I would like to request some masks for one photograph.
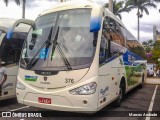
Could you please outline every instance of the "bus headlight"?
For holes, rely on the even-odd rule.
[[[25,87],[21,82],[17,81],[16,88],[18,89],[25,90]]]
[[[69,91],[71,93],[69,94],[78,95],[87,95],[95,93],[97,85],[95,82],[91,82],[91,83],[86,84],[77,88],[73,89]]]

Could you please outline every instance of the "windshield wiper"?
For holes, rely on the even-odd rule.
[[[44,60],[46,59],[46,56],[48,52],[48,49],[51,44],[50,40],[51,42],[51,38],[53,29],[52,27],[51,30],[46,43],[45,51]]]
[[[54,51],[55,53],[56,46],[57,46],[60,53],[60,55],[63,61],[67,67],[67,70],[72,70],[72,68],[69,62],[65,56],[60,46],[57,41],[58,39],[59,27],[58,25],[57,32],[54,39],[52,43],[53,43],[53,45],[51,55],[51,60],[52,62]]]
[[[54,28],[51,28],[50,33],[48,37],[47,42],[46,40],[43,44],[33,57],[30,61],[26,66],[27,69],[30,69],[33,63],[35,63],[41,58],[38,57],[37,59],[36,57],[40,52],[44,46],[46,46],[45,50],[44,61],[46,59],[47,51],[48,53],[47,47],[48,49],[51,44],[51,42],[50,41],[52,40],[50,40],[52,35],[52,29]],[[35,58],[36,58],[36,59],[35,60]]]
[[[67,70],[72,70],[72,68],[69,62],[63,52],[59,44],[57,42],[58,49],[62,58],[64,62],[67,67]]]

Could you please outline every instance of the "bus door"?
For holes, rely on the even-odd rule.
[[[110,46],[109,51],[110,51],[109,55],[109,59],[111,59],[111,68],[110,70],[112,71],[111,75],[112,83],[111,81],[112,91],[112,97],[115,98],[119,93],[119,88],[120,82],[125,73],[124,70],[123,60],[122,56],[125,51],[125,46],[126,42],[125,37],[123,34],[122,29],[123,31],[124,27],[120,25],[117,21],[107,16],[106,18],[107,20],[108,25],[108,29],[110,36]]]
[[[24,40],[26,37],[26,33],[14,33],[12,38],[9,40],[8,40],[5,35],[1,41],[2,41],[0,47],[0,56],[2,60],[2,66],[6,68],[7,72],[7,79],[5,83],[3,85],[1,89],[2,89],[2,96],[0,98],[1,101],[3,99],[15,97],[15,93],[16,83],[18,71],[18,64],[21,52],[22,47]]]
[[[112,94],[111,92],[112,90],[111,81],[112,83],[111,78],[111,65],[109,61],[107,61],[108,57],[107,59],[108,46],[108,42],[107,39],[105,39],[102,35],[101,42],[99,56],[99,82],[98,80],[99,88],[99,100],[98,107],[105,106],[103,105],[109,103],[111,98],[112,98]]]
[[[106,20],[104,17],[102,32],[101,40],[100,44],[99,55],[99,82],[98,80],[99,88],[99,101],[98,106],[99,108],[110,102],[110,101],[112,97],[112,92],[111,94],[112,89],[111,82],[112,82],[111,77],[111,64],[109,58],[108,60],[110,52],[109,50],[110,48],[109,43],[110,45],[110,43],[108,34],[106,26],[105,26],[107,21]]]
[[[7,79],[5,83],[3,84],[2,89],[2,96],[0,96],[0,100],[16,97],[16,85],[18,70],[18,64],[20,57],[21,51],[23,44],[23,43],[27,36],[27,34],[28,33],[19,31],[20,32],[14,32],[15,28],[21,23],[27,24],[28,25],[32,25],[33,23],[33,21],[32,20],[22,19],[18,19],[8,31],[2,27],[0,27],[4,29],[3,32],[0,37],[0,56],[2,60],[2,66],[6,68],[7,72]]]
[[[102,86],[107,86],[104,92],[106,92],[106,94],[108,97],[109,102],[116,98],[119,92],[119,84],[124,72],[123,68],[122,53],[123,55],[125,48],[122,46],[125,46],[125,40],[120,30],[119,26],[117,26],[117,22],[107,16],[104,19],[102,33],[101,45],[100,50],[100,70],[103,69],[100,73],[105,72],[103,75],[105,83],[102,83]],[[106,47],[105,48],[103,47],[102,46],[102,45]],[[102,49],[103,48],[105,49]],[[101,96],[101,93],[100,94]]]

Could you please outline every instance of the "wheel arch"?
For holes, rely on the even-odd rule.
[[[127,84],[125,83],[127,83],[125,77],[123,75],[120,81],[119,87],[121,87],[122,85],[123,91],[124,95],[126,92],[126,88]]]

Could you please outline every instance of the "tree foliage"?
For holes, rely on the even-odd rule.
[[[125,2],[124,1],[120,1],[118,2],[115,0],[113,2],[113,14],[114,14],[120,18],[121,20],[122,18],[121,13],[125,12],[129,12],[129,9],[125,6],[124,5]],[[107,4],[106,2],[105,7],[108,8],[109,6],[108,2]]]
[[[154,4],[153,0],[126,0],[126,4],[125,5],[128,9],[133,10],[133,9],[137,9],[137,17],[138,21],[137,19],[138,25],[137,23],[138,28],[137,26],[138,30],[136,31],[138,32],[137,36],[138,35],[137,39],[138,39],[139,42],[139,25],[140,27],[139,22],[139,18],[142,18],[143,16],[143,12],[144,12],[148,15],[149,15],[149,11],[148,11],[147,7],[151,7],[156,8],[157,7],[155,3]]]
[[[157,41],[154,45],[152,52],[152,58],[154,62],[155,63],[159,66],[157,67],[160,67],[160,61],[158,61],[158,58],[160,58],[160,41]]]

